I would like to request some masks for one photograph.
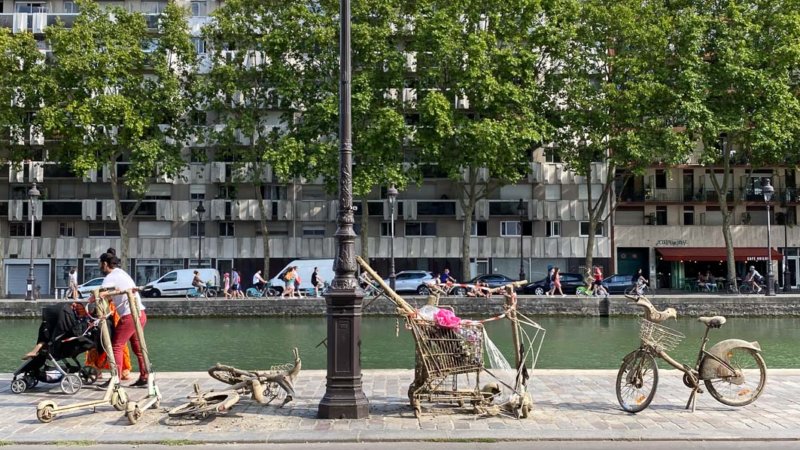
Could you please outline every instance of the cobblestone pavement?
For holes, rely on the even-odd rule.
[[[9,392],[9,374],[0,375],[0,445],[11,443],[64,443],[75,440],[79,443],[142,442],[168,444],[200,442],[238,442],[243,443],[286,442],[523,440],[800,440],[800,370],[770,370],[765,391],[755,404],[740,409],[719,404],[707,394],[700,395],[695,413],[683,409],[689,394],[676,371],[661,370],[659,388],[651,407],[635,416],[619,410],[614,391],[615,371],[537,370],[533,379],[534,410],[528,419],[519,420],[502,416],[477,416],[465,410],[444,406],[425,410],[421,418],[417,420],[407,402],[406,390],[414,375],[410,370],[378,370],[363,372],[364,390],[370,400],[370,418],[356,420],[322,420],[316,418],[317,406],[325,390],[325,372],[304,370],[297,381],[297,398],[282,409],[272,406],[260,406],[245,398],[228,414],[197,422],[172,423],[162,409],[180,404],[191,391],[193,382],[200,382],[204,388],[225,388],[203,373],[159,373],[158,384],[164,396],[160,410],[149,410],[136,425],[131,426],[121,413],[108,406],[59,415],[52,423],[42,424],[35,418],[35,406],[41,399],[52,399],[62,406],[102,396],[102,392],[87,386],[74,396],[63,395],[55,385],[41,385],[19,396]],[[145,390],[132,388],[127,390],[135,401],[145,395]]]

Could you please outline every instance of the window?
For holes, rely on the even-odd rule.
[[[205,236],[205,222],[190,222],[190,237],[196,237]]]
[[[667,225],[667,207],[665,206],[658,206],[656,209],[656,225]]]
[[[479,237],[488,236],[488,223],[485,221],[471,221],[471,236],[475,237]]]
[[[502,221],[501,224],[501,236],[520,236],[522,232],[522,227],[520,221]]]
[[[266,186],[262,186],[262,194],[264,199],[273,200],[287,200],[287,187],[279,185],[268,185]]]
[[[142,12],[146,14],[159,14],[163,13],[167,5],[167,1],[142,1],[141,4]]]
[[[662,169],[657,169],[655,175],[655,189],[667,189],[667,180],[666,171]]]
[[[76,14],[78,14],[80,11],[79,5],[76,2],[72,1],[64,1],[63,8],[65,13]]]
[[[171,272],[162,277],[160,281],[161,282],[166,282],[177,281],[177,272]]]
[[[545,200],[561,200],[561,185],[545,185]]]
[[[224,199],[229,199],[231,200],[236,199],[237,193],[236,186],[230,185],[218,185],[218,191],[217,198]]]
[[[65,288],[69,287],[69,273],[73,268],[77,270],[78,263],[78,259],[57,259],[55,265],[55,288]]]
[[[202,55],[206,54],[206,43],[202,38],[194,37],[191,40],[197,55]]]
[[[91,222],[88,224],[89,228],[89,237],[116,237],[120,236],[120,233],[118,223],[114,222]]]
[[[694,225],[694,207],[692,206],[684,206],[683,219],[683,224],[686,225]]]
[[[405,222],[405,236],[436,236],[436,223],[430,222]]]
[[[16,2],[15,5],[15,13],[48,13],[48,8],[46,7],[44,2],[40,3],[36,2]]]
[[[304,237],[325,237],[325,226],[303,226],[302,232]]]
[[[555,148],[548,148],[544,150],[545,162],[550,163],[561,163],[562,161],[560,156],[560,152]]]
[[[190,185],[190,200],[205,200],[205,193],[206,185]]]
[[[561,235],[560,231],[561,227],[561,221],[546,221],[546,237],[557,237]]]
[[[580,228],[579,232],[581,237],[589,236],[589,221],[580,221]],[[595,232],[595,236],[604,236],[603,229],[603,223],[597,223]]]
[[[31,224],[28,222],[18,222],[14,223],[9,223],[9,235],[13,237],[26,237],[30,236]],[[34,236],[41,236],[41,222],[36,222],[34,229]]]
[[[391,223],[389,222],[381,222],[380,227],[380,236],[385,237],[391,237]],[[395,227],[397,226],[395,223]]]
[[[235,237],[235,226],[234,222],[219,222],[219,237]]]
[[[70,222],[59,222],[59,237],[74,237],[74,223]]]
[[[195,17],[201,17],[207,15],[207,1],[191,1],[191,15]]]

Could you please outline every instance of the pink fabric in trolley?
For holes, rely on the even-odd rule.
[[[444,328],[450,328],[454,329],[460,327],[461,321],[451,310],[447,309],[441,309],[435,313],[434,319],[437,325]]]

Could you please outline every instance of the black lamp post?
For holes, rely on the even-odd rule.
[[[202,267],[202,241],[204,232],[203,227],[203,215],[206,211],[201,200],[195,210],[198,216],[198,225],[197,229],[198,233],[198,259],[197,268]]]
[[[520,219],[519,224],[519,230],[518,228],[520,238],[519,243],[519,256],[520,260],[519,275],[519,280],[525,280],[525,275],[523,261],[523,222],[525,210],[523,200],[520,198],[517,208],[518,215]]]
[[[355,251],[354,212],[352,194],[351,88],[351,58],[350,21],[351,17],[350,0],[340,0],[340,44],[339,143],[339,202],[335,237],[336,243],[336,255],[334,261],[335,276],[326,295],[327,319],[327,361],[326,392],[318,407],[318,417],[327,419],[344,418],[363,418],[369,416],[369,403],[363,392],[360,359],[362,301],[364,297],[355,277],[356,267]]]
[[[395,226],[395,208],[398,191],[393,184],[387,191],[388,201],[390,209],[390,271],[389,276],[391,289],[394,290],[396,281],[394,250]]]
[[[764,178],[763,181],[762,191],[767,209],[767,289],[766,296],[772,296],[776,295],[773,289],[773,279],[771,253],[771,235],[770,212],[770,203],[774,193],[774,188],[771,184],[771,180],[768,178]]]
[[[783,280],[783,291],[786,293],[790,292],[791,288],[791,271],[789,270],[787,254],[788,252],[788,234],[787,229],[790,224],[790,220],[789,207],[787,206],[786,212],[784,216],[784,254],[783,261],[784,265]]]
[[[40,192],[37,188],[35,181],[28,192],[29,202],[29,214],[31,223],[30,232],[30,259],[29,272],[27,282],[26,300],[32,301],[36,301],[35,289],[34,260],[34,251],[35,219],[35,203],[40,196]]]

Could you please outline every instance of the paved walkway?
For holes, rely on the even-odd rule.
[[[54,399],[60,406],[102,396],[102,392],[89,386],[72,397],[63,395],[55,385],[42,385],[18,396],[9,391],[9,374],[0,375],[0,445],[11,443],[63,443],[80,440],[82,444],[140,442],[172,444],[197,442],[282,443],[290,442],[502,440],[800,440],[800,370],[770,370],[765,392],[755,404],[742,408],[732,408],[718,403],[705,393],[699,397],[695,414],[683,409],[689,393],[675,371],[661,371],[659,390],[650,408],[636,415],[624,413],[617,404],[614,391],[615,371],[538,370],[533,379],[534,410],[528,419],[518,420],[502,416],[482,417],[448,407],[425,411],[420,419],[416,419],[407,403],[406,389],[414,374],[408,370],[382,370],[364,372],[364,390],[371,402],[371,417],[359,420],[316,420],[317,405],[325,390],[325,372],[304,370],[297,381],[297,398],[283,409],[255,404],[244,398],[231,413],[201,422],[172,423],[163,412],[163,408],[178,405],[191,391],[192,382],[200,382],[204,388],[225,387],[203,373],[159,373],[159,384],[164,396],[161,410],[149,410],[136,425],[130,426],[122,414],[109,406],[61,415],[49,424],[38,423],[34,407],[41,399]],[[145,394],[144,390],[134,388],[127,390],[136,400]]]

